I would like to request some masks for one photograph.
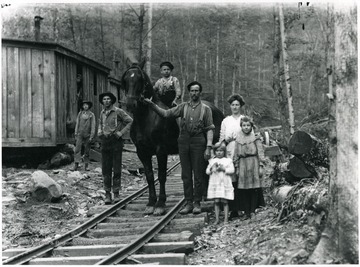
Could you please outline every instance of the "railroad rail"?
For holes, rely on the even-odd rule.
[[[182,182],[181,184],[179,162],[175,162],[167,171],[168,178],[167,183],[168,206],[167,213],[162,216],[143,216],[142,212],[145,207],[148,185],[128,196],[119,202],[105,209],[88,221],[61,236],[34,248],[28,249],[11,249],[3,251],[3,257],[9,257],[2,261],[2,265],[19,265],[23,264],[46,265],[87,265],[92,264],[105,265],[129,262],[135,263],[178,264],[185,264],[185,254],[193,251],[193,233],[188,230],[198,229],[206,222],[206,214],[184,216],[178,214],[185,201],[182,195]],[[157,254],[145,254],[154,252]],[[143,254],[134,254],[139,252]]]

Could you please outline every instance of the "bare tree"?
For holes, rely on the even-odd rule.
[[[284,95],[281,80],[281,62],[280,64],[281,52],[280,29],[279,18],[274,8],[274,39],[273,62],[273,90],[277,97],[277,101],[279,106],[279,115],[282,126],[284,138],[282,146],[286,143],[290,136],[290,129],[288,121],[287,103],[286,98]]]
[[[279,6],[279,12],[280,30],[282,49],[284,72],[286,89],[287,93],[288,102],[289,118],[290,134],[291,136],[294,132],[295,125],[294,114],[293,104],[292,97],[292,90],[290,82],[289,66],[288,59],[286,41],[284,22],[284,17],[281,3]]]
[[[147,61],[145,67],[146,72],[150,77],[151,75],[151,65],[152,47],[152,25],[153,11],[153,7],[152,3],[149,3],[148,16],[148,27],[149,31],[147,35]]]

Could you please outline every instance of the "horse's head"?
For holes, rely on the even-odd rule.
[[[127,109],[131,112],[136,108],[137,108],[138,104],[142,102],[144,98],[151,98],[153,94],[153,87],[147,74],[143,71],[143,67],[145,63],[144,60],[141,64],[134,63],[130,66],[128,68],[124,73],[121,80],[122,87],[125,93],[126,97],[126,105]]]

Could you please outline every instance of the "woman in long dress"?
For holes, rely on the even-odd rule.
[[[237,136],[241,130],[240,125],[240,121],[243,116],[241,113],[241,108],[246,104],[242,96],[238,94],[234,94],[228,98],[228,102],[230,105],[231,115],[228,116],[222,121],[220,133],[220,137],[219,141],[226,144],[227,157],[234,160],[236,143]],[[239,216],[238,212],[239,210],[239,197],[237,187],[238,189],[237,182],[237,178],[235,173],[232,177],[232,181],[234,189],[234,200],[229,202],[230,214],[230,219]]]

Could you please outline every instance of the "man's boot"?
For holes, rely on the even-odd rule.
[[[193,205],[192,201],[187,201],[187,203],[182,210],[181,209],[179,213],[182,214],[187,214],[193,211]]]
[[[90,171],[90,169],[88,167],[88,163],[85,163],[85,171]]]
[[[75,162],[74,167],[70,169],[72,171],[76,171],[79,167],[79,163],[77,162]]]
[[[192,209],[193,214],[200,214],[201,213],[201,209],[200,202],[195,202],[194,205],[193,211]]]
[[[105,205],[108,205],[112,203],[111,196],[111,195],[110,191],[106,191],[105,198]]]
[[[119,192],[114,192],[114,203],[116,203],[120,201],[120,196]]]

